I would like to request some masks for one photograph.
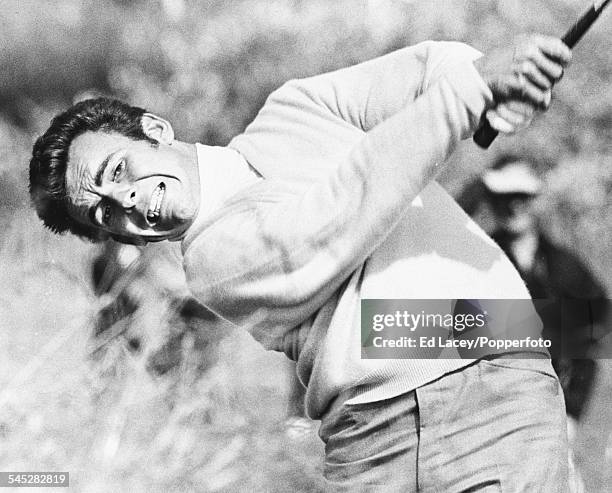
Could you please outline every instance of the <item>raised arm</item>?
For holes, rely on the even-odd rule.
[[[466,72],[474,72],[472,61],[481,54],[465,44],[453,42],[429,42],[421,43],[351,67],[304,79],[290,81],[272,93],[260,112],[244,133],[229,144],[240,151],[264,176],[304,181],[319,180],[341,157],[362,138],[363,133],[372,129],[413,102],[435,81],[447,73],[463,78]],[[482,88],[487,98],[491,97],[483,83]],[[293,161],[301,163],[299,170],[292,166]],[[291,157],[287,155],[286,148],[291,145]]]
[[[396,113],[420,96],[430,85],[444,75],[458,72],[460,74],[465,71],[465,66],[473,62],[482,55],[470,46],[456,42],[440,42],[426,41],[411,47],[404,48],[366,62],[336,71],[292,82],[298,87],[314,102],[334,116],[366,132]]]
[[[261,341],[275,339],[313,314],[378,246],[399,221],[408,206],[432,178],[439,163],[443,163],[459,140],[471,136],[488,101],[488,89],[474,68],[470,66],[461,73],[454,73],[452,79],[444,76],[401,110],[361,136],[359,142],[338,158],[338,164],[322,179],[315,182],[304,192],[295,194],[286,191],[272,180],[264,180],[248,192],[251,203],[238,200],[194,239],[187,239],[185,262],[190,287],[197,299],[225,318],[250,330]],[[297,102],[304,95],[296,86],[293,90]],[[285,149],[286,159],[292,159],[290,146]],[[287,105],[292,104],[292,98],[286,95]]]
[[[311,80],[290,82],[272,95],[253,124],[230,144],[267,178],[230,204],[199,233],[192,231],[186,241],[185,262],[190,288],[201,302],[225,318],[250,330],[260,341],[273,340],[310,317],[371,254],[394,228],[414,199],[429,182],[460,140],[471,136],[477,127],[483,112],[494,105],[491,91],[470,60],[457,60],[452,70],[442,70],[437,63],[430,67],[416,56],[424,45],[411,52],[412,65],[420,74],[397,107],[387,103],[373,104],[373,100],[387,101],[386,96],[370,95],[372,89],[354,88],[361,95],[352,99],[366,102],[352,107],[339,92],[353,77],[338,73],[320,77],[320,81],[334,79],[334,83],[315,84],[330,90],[311,92]],[[286,175],[295,182],[296,171],[303,167],[317,170],[306,188],[292,193],[286,184],[276,185],[274,177],[284,178],[283,165],[291,171]],[[543,97],[544,88],[537,93],[537,102],[529,93],[522,96],[536,106]],[[425,75],[438,71],[434,81]],[[356,128],[357,121],[368,132]]]

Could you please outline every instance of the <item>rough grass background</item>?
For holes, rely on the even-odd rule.
[[[96,301],[88,285],[90,247],[75,239],[56,238],[38,228],[37,220],[26,210],[13,219],[2,244],[1,278],[5,281],[0,292],[1,350],[0,397],[0,470],[70,470],[73,490],[91,492],[126,491],[318,491],[322,450],[313,429],[292,438],[286,429],[288,366],[282,357],[265,353],[245,333],[220,334],[219,362],[202,376],[196,369],[198,362],[190,358],[189,344],[184,345],[185,356],[179,370],[158,378],[146,372],[143,358],[128,351],[120,340],[111,346],[100,360],[89,357],[91,346],[91,324]]]
[[[188,337],[184,342],[180,369],[158,378],[148,374],[143,356],[127,350],[123,343],[110,344],[102,357],[91,358],[93,318],[98,303],[91,290],[89,277],[95,248],[76,239],[55,237],[44,231],[28,207],[26,173],[30,145],[57,110],[86,95],[114,94],[169,118],[182,139],[222,145],[245,127],[270,91],[289,78],[313,74],[358,62],[407,44],[427,39],[462,39],[485,51],[522,31],[536,30],[559,35],[585,6],[585,1],[395,0],[230,0],[95,0],[0,0],[0,223],[0,470],[69,470],[74,491],[95,492],[274,491],[321,491],[322,448],[314,428],[291,434],[286,427],[290,367],[281,356],[263,352],[247,335],[230,331],[219,336],[216,362],[203,376],[196,370],[199,362]],[[510,151],[532,157],[547,186],[537,212],[553,236],[582,257],[612,293],[612,201],[611,135],[612,127],[612,84],[611,19],[609,11],[574,53],[575,61],[558,87],[552,109],[523,134],[498,141],[488,153],[468,143],[461,147],[440,179],[452,193],[459,193],[464,185],[500,155]],[[612,371],[608,363],[581,424],[576,457],[591,493],[612,490],[612,444],[610,440]]]

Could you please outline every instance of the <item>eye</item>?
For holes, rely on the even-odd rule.
[[[102,223],[104,224],[108,224],[110,220],[112,213],[111,206],[109,205],[105,205],[102,209]]]
[[[112,181],[117,181],[118,179],[121,175],[124,169],[125,165],[123,160],[120,160],[115,167],[113,171],[112,177]]]

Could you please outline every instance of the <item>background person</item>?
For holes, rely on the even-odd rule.
[[[565,393],[567,410],[573,418],[578,419],[586,402],[595,376],[596,366],[591,358],[597,342],[595,336],[606,320],[605,300],[606,290],[577,255],[551,240],[533,212],[532,204],[541,191],[543,183],[533,169],[534,164],[517,156],[505,156],[484,173],[458,200],[471,215],[480,218],[483,210],[491,211],[490,219],[481,219],[482,223],[489,224],[489,233],[516,266],[534,299],[570,300],[581,300],[566,306],[562,322],[559,318],[561,307],[557,305],[551,309],[545,304],[536,304],[545,326],[545,336],[553,341],[553,363],[559,375]],[[560,322],[565,324],[566,330],[561,334]]]
[[[606,290],[578,256],[566,248],[551,240],[533,210],[533,204],[545,185],[534,170],[534,162],[518,156],[510,155],[503,157],[467,188],[457,201],[485,227],[515,265],[523,278],[533,298],[540,301],[535,304],[544,324],[543,336],[552,341],[553,364],[563,388],[568,416],[568,431],[572,452],[577,445],[578,423],[588,403],[597,375],[598,367],[593,358],[598,353],[598,338],[608,333],[609,306]],[[575,457],[571,454],[574,491],[583,491],[583,481],[573,463]]]

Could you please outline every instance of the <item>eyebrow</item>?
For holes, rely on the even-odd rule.
[[[102,183],[102,178],[107,167],[109,163],[111,156],[115,153],[111,153],[102,161],[97,170],[95,175],[94,182],[96,186],[100,187]]]

